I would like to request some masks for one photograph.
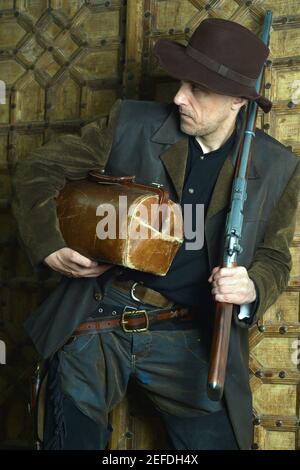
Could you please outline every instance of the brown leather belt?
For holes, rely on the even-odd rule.
[[[142,283],[129,280],[127,281],[123,281],[119,279],[115,279],[112,283],[112,286],[121,290],[125,291],[130,294],[131,298],[134,300],[144,304],[149,304],[157,307],[164,308],[168,308],[173,306],[175,303],[164,296],[160,293],[154,290],[143,285]]]
[[[150,325],[157,322],[172,319],[187,320],[191,320],[194,318],[194,314],[186,307],[173,307],[173,309],[161,310],[162,309],[150,310],[137,310],[131,307],[125,307],[122,313],[118,314],[114,311],[114,316],[107,318],[87,321],[81,324],[74,332],[72,336],[77,336],[90,333],[91,334],[106,330],[110,330],[121,327],[126,332],[142,332],[147,331]]]
[[[174,302],[170,300],[155,290],[146,287],[140,282],[121,280],[117,278],[113,280],[112,285],[113,287],[127,292],[133,300],[143,304],[149,304],[159,308],[147,310],[126,306],[125,308],[119,307],[106,306],[102,305],[101,312],[104,318],[89,319],[81,324],[74,332],[71,338],[81,335],[88,334],[93,334],[101,331],[110,331],[116,328],[122,328],[124,332],[144,332],[148,330],[150,325],[162,321],[173,319],[188,321],[194,319],[194,314],[189,308],[174,305]]]

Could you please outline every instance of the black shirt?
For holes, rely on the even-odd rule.
[[[167,274],[163,277],[139,271],[126,269],[124,273],[126,277],[136,281],[143,282],[145,286],[149,287],[156,290],[177,303],[188,305],[202,304],[209,302],[211,287],[207,280],[210,274],[205,236],[203,246],[196,249],[187,249],[186,243],[192,243],[193,239],[185,239],[178,251],[173,261]],[[203,204],[205,215],[219,173],[228,154],[235,142],[236,132],[234,131],[230,138],[217,150],[204,154],[200,145],[193,136],[189,136],[189,151],[181,203],[183,214],[185,217],[184,208],[184,204],[191,204],[193,217],[192,218],[193,231],[196,227],[196,204]],[[204,225],[202,220],[200,228],[204,237]],[[197,237],[194,241],[200,236],[197,232]],[[198,233],[199,231],[199,221],[198,223]]]

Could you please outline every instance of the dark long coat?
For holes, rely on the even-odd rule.
[[[135,174],[137,182],[158,182],[164,184],[174,201],[179,201],[181,197],[188,151],[188,136],[180,131],[177,106],[131,100],[118,100],[113,107],[108,119],[96,119],[83,128],[81,137],[69,135],[61,137],[36,150],[23,162],[18,164],[13,180],[14,193],[13,210],[18,224],[21,237],[33,265],[38,269],[46,256],[66,245],[59,230],[54,199],[67,181],[85,178],[89,170],[103,168],[114,175]],[[248,325],[237,318],[238,306],[235,311],[230,340],[228,364],[225,387],[225,397],[234,430],[241,449],[250,449],[252,436],[252,399],[249,384],[248,360],[249,356],[248,327],[254,324],[287,286],[291,264],[289,245],[293,237],[300,180],[300,162],[290,151],[277,141],[257,129],[253,147],[253,155],[248,183],[248,197],[245,205],[242,243],[244,250],[238,257],[238,264],[246,267],[259,292],[259,305],[252,323]],[[62,278],[60,284],[50,296],[27,321],[26,328],[40,353],[46,358],[62,346],[75,328],[98,304],[96,292],[107,274],[97,280],[88,278],[76,279]],[[235,147],[227,157],[218,177],[209,205],[205,222],[205,229],[210,269],[219,264],[227,210],[229,202],[238,142],[242,135],[244,121],[242,111],[237,122],[239,138]]]

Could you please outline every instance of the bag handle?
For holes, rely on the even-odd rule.
[[[97,171],[89,171],[89,179],[96,182],[100,184],[118,184],[130,187],[130,188],[137,189],[148,190],[146,191],[152,192],[158,195],[159,199],[159,205],[163,204],[167,204],[169,199],[169,193],[163,189],[162,185],[157,185],[155,188],[156,182],[149,185],[137,183],[134,182],[136,176],[121,176],[105,175]]]
[[[90,171],[89,174],[89,179],[99,183],[106,184],[104,183],[111,184],[122,184],[132,182],[134,182],[135,176],[121,176],[105,175],[97,171]]]

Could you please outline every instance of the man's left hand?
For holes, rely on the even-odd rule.
[[[230,303],[238,305],[246,304],[255,301],[256,297],[256,293],[255,286],[252,280],[250,279],[246,268],[241,266],[229,268],[226,268],[218,266],[213,269],[211,275],[208,280],[212,285],[212,291],[215,301]]]

